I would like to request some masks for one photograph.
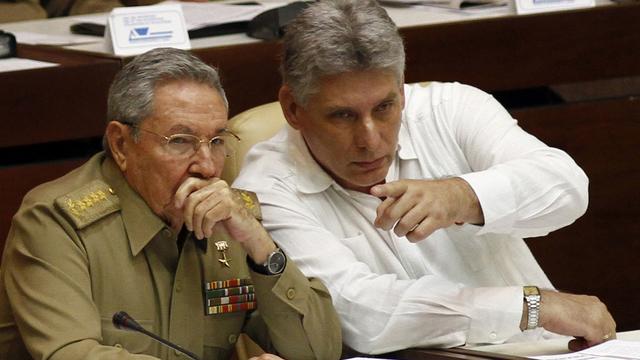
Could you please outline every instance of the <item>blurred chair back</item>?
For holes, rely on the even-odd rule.
[[[257,143],[268,139],[277,133],[286,123],[279,102],[273,102],[249,109],[235,116],[229,120],[228,129],[232,131],[242,139],[237,143],[233,145],[231,153],[225,162],[222,179],[231,184],[240,171],[242,165],[246,154],[253,145]]]

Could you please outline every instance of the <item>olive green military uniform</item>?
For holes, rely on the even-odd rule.
[[[290,260],[280,276],[266,276],[250,271],[246,262],[246,255],[237,243],[219,234],[203,241],[188,237],[180,252],[176,243],[177,236],[128,185],[113,160],[100,153],[82,166],[61,178],[38,187],[27,194],[20,209],[14,218],[3,256],[0,287],[0,359],[29,359],[25,346],[35,359],[69,360],[82,359],[178,359],[176,353],[137,333],[116,329],[111,322],[112,315],[119,310],[126,311],[147,329],[193,352],[204,359],[228,359],[240,331],[246,331],[266,349],[274,347],[281,356],[290,359],[331,359],[339,357],[341,348],[340,325],[326,288],[316,280],[307,280]],[[260,315],[247,320],[247,311],[242,311],[205,315],[204,282],[250,278],[254,286]],[[215,244],[220,241],[228,243],[228,250],[220,251]],[[270,341],[260,341],[260,333]]]
[[[40,5],[38,0],[0,0],[0,23],[12,22],[35,19],[41,19],[46,18],[46,12]]]

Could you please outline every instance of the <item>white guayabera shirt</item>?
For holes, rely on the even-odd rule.
[[[456,83],[432,83],[427,85],[405,85],[405,103],[397,153],[386,178],[387,182],[402,179],[431,179],[458,175],[469,183],[479,198],[485,217],[484,226],[462,225],[439,230],[423,241],[411,243],[405,238],[373,226],[379,199],[371,195],[343,189],[312,158],[300,134],[288,126],[270,140],[254,147],[247,157],[244,167],[234,186],[256,192],[262,204],[264,224],[280,247],[295,261],[306,276],[320,278],[329,289],[342,322],[345,343],[360,352],[379,353],[415,346],[452,346],[465,344],[496,343],[540,335],[540,331],[522,333],[519,328],[523,304],[522,285],[553,287],[521,238],[542,235],[571,223],[586,211],[588,178],[566,153],[550,147],[523,131],[500,104],[491,96],[477,89]]]

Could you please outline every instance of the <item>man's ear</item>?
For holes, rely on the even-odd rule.
[[[294,98],[290,87],[286,84],[281,86],[278,97],[284,115],[287,121],[294,129],[299,130],[299,120],[297,116],[298,111],[302,108],[296,103]]]
[[[110,121],[107,126],[105,134],[106,140],[114,160],[122,172],[126,171],[127,163],[127,156],[129,149],[129,143],[132,139],[130,133],[129,126],[117,121]]]

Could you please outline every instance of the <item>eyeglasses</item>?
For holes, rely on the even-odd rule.
[[[155,135],[165,140],[164,147],[171,156],[182,156],[189,157],[195,155],[202,144],[208,144],[209,150],[213,156],[221,156],[226,157],[230,156],[231,151],[230,147],[231,143],[236,142],[242,139],[230,130],[225,129],[223,133],[210,139],[202,139],[197,136],[189,134],[174,134],[169,136],[165,136],[149,130],[127,123],[127,125],[139,130]]]

